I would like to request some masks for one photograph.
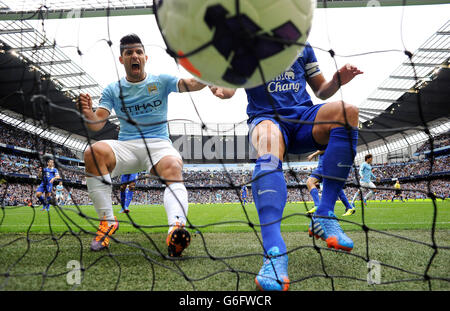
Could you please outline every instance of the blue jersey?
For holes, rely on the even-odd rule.
[[[309,107],[313,105],[310,97],[306,90],[306,85],[307,79],[320,74],[317,59],[311,46],[307,44],[297,59],[287,71],[270,81],[264,85],[246,90],[248,100],[247,113],[250,119],[257,116],[275,116],[274,109],[284,118],[293,119],[298,119],[298,107],[305,106]],[[267,93],[270,93],[270,99]]]
[[[246,198],[247,196],[247,188],[246,186],[242,186],[241,190],[242,196],[242,198]]]
[[[367,183],[371,182],[371,177],[376,178],[374,174],[372,172],[372,166],[366,162],[363,162],[360,167],[359,172],[361,179],[362,182],[367,182]]]
[[[55,168],[49,168],[47,167],[43,169],[42,180],[42,182],[46,184],[51,182],[50,181],[50,180],[56,177],[59,177],[59,174],[57,169]]]
[[[120,121],[119,140],[127,140],[138,139],[142,137],[136,127],[125,120],[128,119],[127,113],[137,123],[145,138],[156,138],[169,139],[167,119],[167,114],[168,108],[167,104],[169,92],[178,92],[178,78],[168,75],[160,75],[156,76],[147,74],[147,77],[143,81],[135,83],[128,82],[124,77],[118,82],[111,83],[103,90],[99,106],[106,109],[111,113],[113,108]],[[123,95],[123,105],[119,95]]]
[[[125,174],[121,176],[121,183],[133,182],[137,182],[138,174],[139,173],[135,173],[131,174]]]

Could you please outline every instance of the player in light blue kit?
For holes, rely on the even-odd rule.
[[[246,185],[243,185],[241,188],[241,196],[244,207],[248,201],[247,200],[247,189]]]
[[[310,234],[324,239],[328,246],[349,251],[353,248],[353,242],[342,230],[333,211],[338,193],[343,188],[355,156],[358,137],[358,107],[339,101],[314,106],[306,89],[307,82],[319,99],[326,100],[336,93],[339,88],[361,73],[356,67],[347,64],[337,71],[330,81],[326,81],[320,70],[312,47],[307,43],[301,54],[286,72],[261,86],[246,90],[248,101],[247,111],[251,145],[255,150],[256,162],[252,182],[252,192],[259,218],[265,258],[261,269],[255,280],[257,286],[263,290],[287,290],[289,286],[287,249],[281,234],[280,225],[287,198],[287,187],[282,168],[282,162],[287,152],[297,154],[326,149],[323,162],[323,194],[319,206],[314,214],[309,230]],[[210,87],[214,94],[221,98],[231,98],[236,90],[218,87]]]
[[[42,173],[40,174],[42,179],[41,183],[38,187],[36,192],[36,196],[43,207],[40,211],[49,211],[50,207],[52,191],[53,187],[53,183],[55,180],[60,178],[58,171],[54,166],[54,162],[51,158],[47,162],[47,167],[42,169]],[[45,194],[45,199],[44,196],[44,192]]]
[[[132,200],[133,194],[135,190],[136,181],[138,176],[138,172],[133,174],[125,174],[121,176],[121,188],[120,186],[121,194],[121,205],[122,207],[120,213],[128,213],[129,211],[129,206]]]
[[[166,74],[156,75],[146,74],[145,67],[148,57],[145,52],[144,46],[137,35],[132,34],[123,37],[120,42],[120,63],[124,65],[126,76],[118,81],[110,84],[103,90],[98,109],[94,113],[90,94],[80,94],[78,106],[87,121],[86,126],[94,132],[102,129],[113,110],[119,118],[120,127],[118,140],[105,140],[97,142],[85,150],[84,157],[88,192],[100,219],[100,224],[96,236],[91,244],[91,250],[96,251],[108,248],[110,237],[118,228],[118,222],[113,212],[111,195],[112,191],[111,178],[119,175],[137,173],[144,170],[161,177],[166,185],[164,193],[164,205],[168,219],[169,228],[166,240],[169,256],[181,256],[182,251],[189,245],[190,235],[185,226],[188,209],[188,195],[182,179],[182,158],[178,151],[173,147],[169,137],[167,119],[168,95],[173,92],[184,92],[201,90],[206,86],[193,78],[182,79]]]
[[[64,202],[64,193],[63,195],[64,188],[63,183],[61,180],[55,188],[55,195],[56,201],[58,205],[62,205]]]
[[[360,180],[360,185],[371,190],[363,197],[363,202],[364,206],[367,206],[367,202],[374,193],[376,186],[373,182],[372,178],[378,181],[380,180],[373,174],[371,165],[374,157],[370,154],[365,155],[365,161],[360,166],[359,170]],[[354,203],[361,191],[360,187],[355,194],[352,199],[352,205],[354,208],[355,204]]]
[[[315,212],[320,204],[319,189],[317,188],[322,186],[323,178],[323,154],[326,152],[323,150],[318,150],[306,158],[310,161],[317,156],[318,158],[318,164],[317,168],[313,170],[310,176],[306,182],[307,187],[313,199],[314,204],[314,208],[313,208],[307,212],[311,214]],[[354,214],[355,210],[348,200],[343,189],[341,189],[338,194],[338,198],[341,200],[345,207],[345,213],[341,216],[348,216]]]

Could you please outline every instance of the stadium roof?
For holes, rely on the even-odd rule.
[[[362,144],[389,137],[397,132],[415,128],[419,129],[424,126],[424,122],[430,122],[442,118],[448,118],[450,114],[450,106],[447,101],[450,96],[450,69],[449,65],[450,57],[450,19],[416,51],[412,55],[408,60],[404,62],[375,90],[369,96],[360,106],[360,115],[362,134]]]
[[[0,0],[0,20],[31,19],[39,19],[43,17],[46,19],[54,19],[65,18],[70,14],[75,14],[82,18],[87,17],[114,16],[153,14],[153,0],[48,0],[44,1],[28,0]],[[444,4],[448,2],[447,0],[360,0],[317,0],[317,7],[321,8],[325,7],[332,8],[379,6],[423,5],[436,4]]]
[[[88,133],[91,138],[95,140],[117,137],[117,118],[111,119],[103,130],[99,132],[87,132],[76,110],[74,101],[80,93],[89,93],[93,96],[94,106],[98,104],[102,89],[94,79],[68,57],[61,50],[55,43],[51,42],[41,33],[35,29],[26,21],[0,21],[0,106],[30,118],[42,119],[42,114],[46,111],[39,111],[37,104],[40,98],[32,97],[37,94],[45,95],[51,103],[45,113],[51,113],[52,117],[47,119],[47,126],[52,126],[83,136],[87,137]]]

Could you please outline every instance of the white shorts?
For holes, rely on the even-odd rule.
[[[376,187],[376,185],[372,182],[365,182],[361,181],[360,184],[362,187],[371,188],[375,189]]]
[[[60,194],[56,193],[55,197],[56,195],[56,198],[63,198],[63,194],[61,192]]]
[[[143,171],[150,171],[154,165],[156,165],[164,156],[174,156],[183,159],[179,153],[172,145],[170,141],[158,138],[147,138],[144,143],[143,139],[139,139],[123,141],[113,140],[101,140],[108,144],[112,149],[115,155],[116,161],[116,165],[111,173],[111,177],[119,176],[125,174],[137,173]]]

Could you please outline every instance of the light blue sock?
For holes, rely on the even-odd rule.
[[[253,174],[252,192],[261,225],[261,231],[265,252],[277,245],[281,253],[286,253],[286,246],[280,231],[281,220],[287,199],[287,188],[282,168],[282,162],[275,156],[268,154],[257,159]],[[272,223],[269,225],[263,225],[263,224]]]
[[[322,216],[328,216],[328,212],[330,211],[334,213],[334,209],[338,194],[342,189],[348,176],[356,153],[356,147],[358,139],[358,131],[352,129],[350,133],[343,127],[338,127],[331,130],[330,133],[329,143],[323,156],[323,188],[321,202],[315,214]],[[334,177],[335,178],[329,178],[324,176]]]
[[[317,208],[320,204],[320,199],[318,190],[315,186],[313,189],[311,189],[310,193],[312,197],[314,202],[314,206],[317,206]]]

